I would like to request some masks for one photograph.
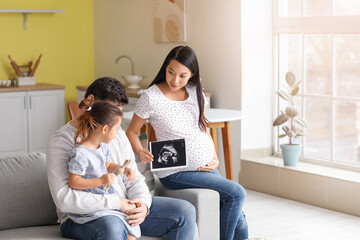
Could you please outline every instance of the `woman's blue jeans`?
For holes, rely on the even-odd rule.
[[[222,177],[217,169],[216,169],[211,172],[195,171],[186,171],[173,174],[164,178],[160,178],[161,183],[167,188],[172,189],[199,188],[205,188],[214,190],[218,192],[220,196],[220,240],[242,240],[248,238],[248,227],[245,216],[242,210],[245,201],[246,191],[242,186],[235,182]]]
[[[164,197],[153,197],[149,213],[144,222],[140,226],[142,235],[151,236],[161,236],[166,235],[166,240],[182,240],[193,239],[195,231],[196,217],[195,207],[190,203],[184,200]],[[61,225],[61,230],[63,237],[83,240],[90,240],[94,239],[99,240],[127,240],[127,230],[122,221],[118,217],[112,216],[106,216],[84,224],[78,224],[69,219]]]

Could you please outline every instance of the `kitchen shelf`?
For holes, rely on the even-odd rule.
[[[29,14],[34,13],[61,13],[65,11],[61,9],[0,9],[0,13],[22,13],[24,17],[23,23],[23,27],[25,31],[27,28],[27,19]]]

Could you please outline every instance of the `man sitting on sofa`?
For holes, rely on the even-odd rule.
[[[74,145],[74,136],[78,126],[78,122],[76,118],[57,131],[50,139],[47,152],[47,170],[49,185],[52,197],[55,203],[63,237],[78,239],[98,239],[98,235],[105,239],[120,239],[126,230],[116,217],[106,216],[84,224],[78,224],[69,219],[67,213],[86,214],[105,209],[116,209],[128,215],[130,225],[140,225],[142,235],[155,236],[167,235],[166,239],[194,239],[196,216],[194,206],[188,202],[183,200],[155,196],[151,197],[143,176],[138,172],[133,151],[124,131],[120,128],[115,139],[110,144],[113,162],[121,165],[127,159],[131,159],[131,167],[136,173],[136,179],[119,187],[124,191],[123,195],[129,199],[121,198],[116,194],[99,195],[71,189],[68,184],[68,156]],[[95,80],[87,89],[85,99],[90,105],[98,101],[107,101],[121,108],[129,102],[125,89],[118,80],[108,77]],[[139,203],[141,207],[136,207],[134,203]]]

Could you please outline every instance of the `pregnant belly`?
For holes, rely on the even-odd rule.
[[[186,143],[186,155],[188,160],[189,166],[189,167],[194,168],[194,170],[198,168],[205,165],[211,161],[215,153],[215,150],[214,145],[211,138],[206,135],[205,136],[187,139]]]

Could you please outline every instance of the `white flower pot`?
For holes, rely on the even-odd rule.
[[[287,144],[281,144],[280,146],[282,153],[284,164],[284,166],[296,166],[299,160],[300,154],[301,156],[302,145],[300,144],[291,144],[293,145]]]

